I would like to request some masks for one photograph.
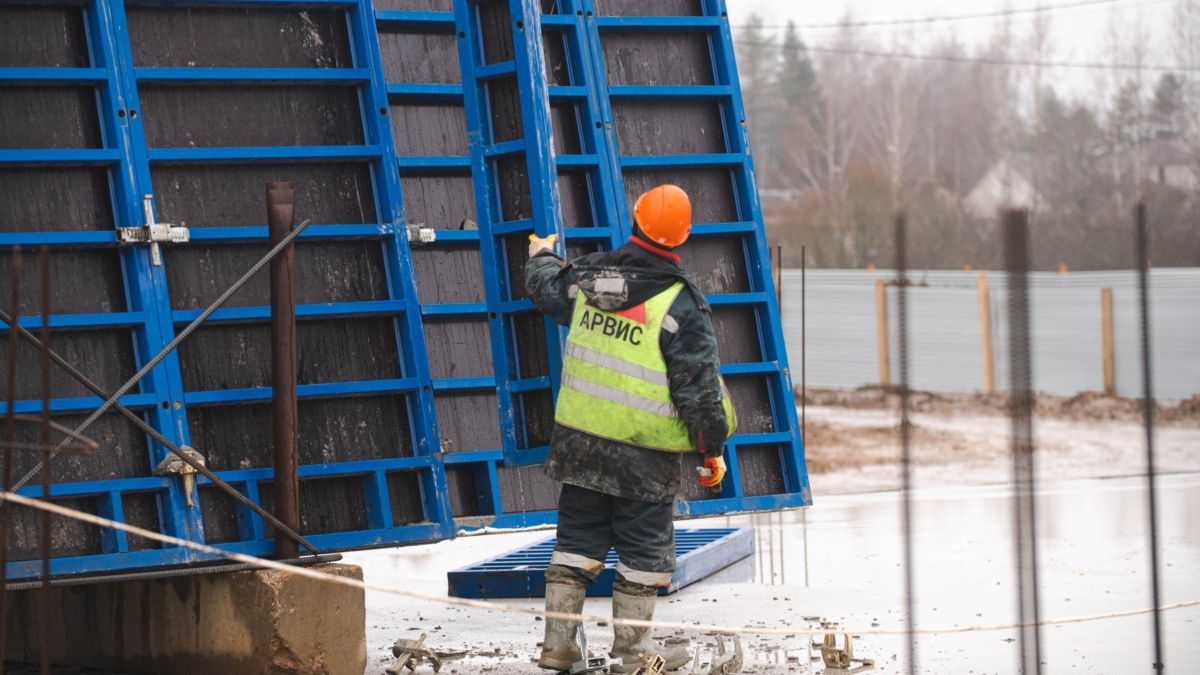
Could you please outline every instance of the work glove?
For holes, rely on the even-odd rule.
[[[530,259],[543,250],[548,250],[552,251],[558,237],[558,235],[554,234],[544,238],[540,238],[535,233],[529,236],[530,245],[529,243],[528,254]]]
[[[719,485],[725,476],[726,470],[726,466],[723,457],[705,457],[704,463],[704,467],[697,467],[697,472],[699,476],[701,485],[706,488],[713,488]],[[702,432],[697,432],[697,440],[698,448],[701,453],[707,452]]]
[[[723,457],[706,457],[704,463],[704,467],[697,467],[697,471],[700,477],[700,484],[706,488],[714,488],[720,485],[726,473],[726,466]]]

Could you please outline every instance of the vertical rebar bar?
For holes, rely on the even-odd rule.
[[[1155,458],[1154,443],[1154,425],[1155,403],[1153,392],[1149,306],[1149,234],[1147,228],[1145,203],[1139,202],[1135,208],[1135,243],[1137,262],[1139,294],[1141,353],[1143,376],[1143,410],[1146,444],[1148,533],[1151,573],[1152,620],[1154,644],[1154,670],[1161,673],[1164,669],[1160,609],[1160,592]]]
[[[297,430],[297,347],[295,318],[294,245],[290,245],[270,263],[270,295],[271,303],[274,479],[273,484],[275,517],[296,531],[300,529]],[[267,182],[266,190],[270,243],[273,247],[289,235],[294,225],[294,182]],[[277,529],[275,533],[275,553],[277,558],[289,559],[299,557],[299,548],[295,541]]]
[[[5,427],[5,440],[11,443],[15,440],[15,403],[17,399],[17,381],[19,338],[13,326],[18,320],[20,312],[20,296],[22,259],[20,247],[14,246],[12,250],[11,305],[12,324],[8,330],[7,405]],[[6,652],[7,620],[7,569],[9,553],[9,540],[11,528],[11,505],[7,500],[0,507],[0,675],[3,675]],[[12,483],[12,447],[6,447],[4,451],[3,480],[3,487],[6,492]]]
[[[1010,341],[1010,412],[1012,423],[1012,440],[1018,604],[1018,616],[1020,623],[1020,672],[1029,675],[1040,673],[1040,643],[1036,522],[1035,512],[1036,488],[1032,418],[1034,407],[1031,369],[1028,281],[1029,261],[1028,212],[1024,210],[1008,210],[1003,213],[1004,252],[1008,277]]]
[[[915,620],[911,488],[911,453],[910,442],[908,348],[906,224],[905,214],[901,213],[895,217],[895,263],[897,278],[897,309],[900,427],[901,461],[902,522],[904,531],[903,548],[903,557],[905,596],[906,643],[909,674],[917,674],[916,638],[914,632]]]
[[[774,538],[774,531],[772,514],[769,512],[765,514],[767,521],[768,545],[768,558],[770,563],[769,568],[770,577],[769,578],[769,585],[776,585],[775,559]]]
[[[806,247],[802,245],[801,250],[801,400],[801,414],[800,425],[802,446],[807,453],[806,436],[806,402],[807,398],[806,381]],[[804,569],[805,587],[809,587],[809,575],[807,539],[807,509],[801,511],[804,549]]]
[[[51,394],[50,345],[50,305],[51,301],[48,245],[44,244],[40,248],[39,260],[41,288],[41,337],[42,347],[40,351],[42,395],[41,420],[41,445],[48,450],[51,442],[50,407]],[[51,593],[50,578],[51,536],[51,514],[44,510],[41,514],[41,568],[42,581],[39,606],[39,647],[42,675],[50,675],[50,609]],[[48,460],[42,473],[42,499],[50,502],[50,491],[52,464]],[[9,339],[18,339],[13,331]]]

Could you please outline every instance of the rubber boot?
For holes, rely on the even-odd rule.
[[[565,672],[582,659],[577,633],[579,622],[547,618],[545,622],[545,634],[542,653],[538,663],[540,668]],[[582,613],[586,589],[583,585],[555,583],[546,583],[545,606],[546,611],[576,614]]]
[[[623,665],[611,666],[610,671],[620,673],[633,673],[643,664],[640,655],[650,656],[656,654],[663,656],[666,670],[675,670],[687,664],[690,658],[688,652],[682,646],[660,647],[651,639],[651,629],[646,627],[631,627],[614,625],[614,644],[610,656],[621,661]],[[631,619],[652,621],[657,595],[642,597],[627,594],[615,589],[613,593],[613,618]]]

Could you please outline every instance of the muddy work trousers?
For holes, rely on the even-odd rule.
[[[616,588],[630,594],[643,596],[654,594],[659,586],[667,586],[676,567],[673,504],[642,501],[617,497],[569,484],[563,484],[558,507],[557,541],[546,576],[548,582],[593,583],[603,568],[609,550],[615,548],[618,558]]]

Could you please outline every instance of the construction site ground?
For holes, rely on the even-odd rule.
[[[877,388],[852,392],[809,391],[806,419],[807,453],[815,505],[808,510],[688,521],[680,527],[756,526],[756,556],[661,600],[657,618],[664,621],[772,628],[817,628],[830,621],[854,628],[903,628],[902,531],[895,396]],[[1145,443],[1139,402],[1095,396],[1069,398],[1039,397],[1035,429],[1037,444],[1040,608],[1043,619],[1059,619],[1150,607],[1144,466]],[[1017,620],[1006,402],[1001,396],[915,394],[913,398],[914,536],[917,628],[1008,624]],[[372,592],[367,594],[368,673],[381,674],[391,661],[390,647],[397,638],[429,634],[426,643],[444,656],[443,673],[534,674],[544,623],[530,616],[469,609]],[[1200,600],[1200,401],[1161,403],[1155,437],[1158,451],[1163,604]],[[1151,615],[1144,615],[1047,626],[1041,631],[1043,673],[1150,673]],[[346,562],[361,565],[368,582],[427,592],[445,591],[446,572],[545,538],[549,531],[465,537],[430,545],[346,554]],[[1006,630],[918,636],[918,672],[931,675],[1017,673],[1018,631]],[[809,646],[810,636],[744,635],[745,673],[819,673],[824,669]],[[1163,613],[1167,672],[1192,672],[1200,657],[1200,605]],[[903,637],[863,635],[855,639],[855,655],[875,660],[877,673],[907,673]],[[713,634],[664,629],[656,635],[695,648],[714,643]],[[591,626],[587,635],[594,653],[611,646],[612,628]],[[604,616],[611,611],[609,598],[590,598],[584,612]],[[516,607],[541,607],[541,599],[500,600]]]
[[[810,392],[805,421],[814,506],[808,511],[694,520],[680,526],[757,526],[756,558],[660,600],[658,618],[663,621],[743,626],[817,628],[826,620],[856,628],[903,627],[902,539],[895,397],[877,389],[852,392]],[[1144,478],[1145,446],[1138,401],[1086,396],[1068,400],[1042,396],[1037,403],[1041,617],[1057,619],[1150,607]],[[999,396],[917,394],[913,398],[914,512],[917,625],[924,628],[1000,624],[1016,621],[1007,403]],[[428,633],[427,643],[448,657],[443,673],[533,673],[544,624],[528,616],[471,610],[369,593],[367,634],[370,672],[387,667],[393,640]],[[1160,519],[1164,604],[1200,599],[1200,420],[1195,401],[1160,404],[1156,434],[1160,473]],[[1043,673],[1118,673],[1149,672],[1150,615],[1043,627]],[[368,580],[426,591],[446,588],[446,571],[537,541],[549,531],[462,538],[434,545],[347,555],[348,561],[363,565]],[[954,675],[1016,672],[1019,643],[1016,629],[972,633],[920,635],[918,645],[919,673]],[[805,636],[760,636],[744,635],[745,673],[817,673],[823,670]],[[1183,673],[1200,661],[1200,606],[1165,612],[1166,664]],[[855,654],[875,660],[877,673],[907,673],[903,637],[863,635],[855,641]],[[713,635],[666,630],[657,635],[695,647],[713,643]],[[589,643],[596,652],[611,645],[612,628],[589,627]],[[609,613],[608,598],[588,599],[585,614]],[[519,607],[539,607],[541,599],[501,601]]]

